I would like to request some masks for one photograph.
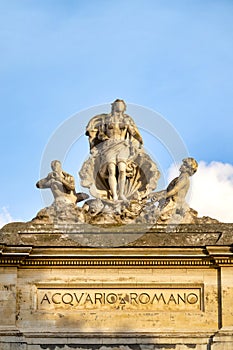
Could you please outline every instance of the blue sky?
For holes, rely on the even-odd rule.
[[[181,136],[190,154],[198,160],[208,163],[215,161],[232,164],[233,97],[233,2],[229,0],[161,0],[85,0],[26,0],[0,0],[0,46],[1,142],[1,171],[0,208],[6,208],[13,219],[30,220],[43,205],[39,191],[34,186],[39,177],[41,159],[45,148],[54,132],[66,119],[80,111],[96,105],[109,103],[118,98],[123,98],[127,103],[136,104],[157,111],[173,125]],[[66,170],[79,169],[79,145],[67,159]]]

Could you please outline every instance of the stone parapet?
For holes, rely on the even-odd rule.
[[[118,350],[165,350],[169,349],[182,350],[233,350],[233,270],[232,233],[233,225],[229,224],[181,225],[170,227],[159,225],[152,227],[126,225],[123,231],[122,226],[109,226],[101,230],[98,226],[67,225],[62,227],[45,225],[16,223],[5,226],[0,232],[0,315],[0,349],[4,350],[79,349]]]

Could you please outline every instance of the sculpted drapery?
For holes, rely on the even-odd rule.
[[[89,138],[91,157],[84,163],[80,172],[81,182],[82,186],[89,188],[92,195],[97,198],[108,199],[113,201],[135,199],[140,200],[146,197],[150,192],[156,188],[159,172],[156,165],[144,151],[142,147],[143,141],[141,136],[133,120],[129,115],[125,114],[126,106],[124,100],[115,100],[112,105],[112,110],[110,114],[102,114],[93,117],[88,124],[86,130],[86,134]]]

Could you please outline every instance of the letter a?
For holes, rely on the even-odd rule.
[[[40,304],[41,304],[45,301],[47,301],[50,305],[51,303],[46,293],[42,299]]]

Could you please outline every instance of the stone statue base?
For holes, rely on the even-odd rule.
[[[52,205],[39,211],[36,216],[32,221],[32,223],[41,224],[58,224],[62,225],[71,224],[82,224],[99,225],[103,226],[108,225],[126,225],[131,224],[148,225],[163,224],[172,225],[194,223],[192,224],[218,223],[218,220],[206,216],[204,217],[198,217],[198,212],[186,205],[180,209],[174,208],[174,204],[171,208],[168,207],[166,211],[160,209],[153,204],[155,203],[133,200],[112,202],[112,201],[97,199],[90,199],[85,202],[82,207],[79,207],[75,204],[63,198],[59,200],[54,201]]]
[[[31,223],[10,223],[0,230],[1,249],[0,264],[0,312],[0,350],[7,350],[78,349],[125,350],[165,350],[169,349],[182,350],[229,350],[233,348],[233,316],[232,307],[233,281],[232,224],[204,224],[158,225],[151,227],[145,225],[109,226],[70,224],[69,225]],[[110,239],[111,247],[107,245]]]

